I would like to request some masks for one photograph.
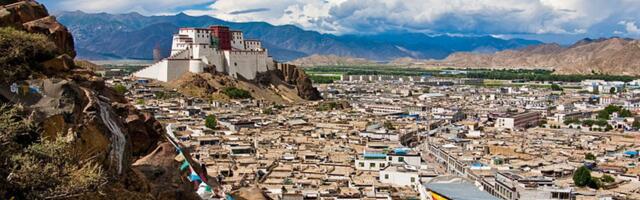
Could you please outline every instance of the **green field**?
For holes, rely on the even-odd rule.
[[[534,81],[551,81],[574,82],[579,82],[584,80],[595,79],[609,81],[618,81],[629,82],[639,78],[637,77],[600,74],[582,75],[563,75],[553,74],[553,71],[540,69],[464,69],[442,68],[427,69],[417,68],[411,68],[387,65],[362,65],[360,66],[320,66],[305,68],[305,72],[314,75],[386,75],[409,76],[426,76],[460,78],[475,78],[495,80],[511,80]],[[460,74],[443,74],[448,70],[466,71],[466,73]]]
[[[322,84],[329,84],[334,82],[340,80],[341,76],[339,75],[335,75],[317,74],[312,74],[311,73],[310,78],[313,82],[313,83]]]

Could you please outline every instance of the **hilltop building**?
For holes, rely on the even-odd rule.
[[[213,71],[226,74],[234,78],[243,78],[247,80],[254,80],[258,73],[265,72],[276,69],[276,65],[268,54],[268,50],[262,47],[261,41],[255,40],[244,40],[243,32],[228,29],[230,27],[220,26],[212,26],[208,28],[180,28],[178,33],[173,36],[172,48],[170,56],[158,62],[135,73],[134,77],[153,79],[166,82],[178,79],[184,74],[188,72],[194,73],[213,72]]]

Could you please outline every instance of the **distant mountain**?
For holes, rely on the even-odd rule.
[[[456,53],[441,61],[435,61],[428,64],[464,67],[501,68],[541,68],[552,69],[561,74],[590,74],[594,73],[603,74],[626,75],[640,76],[640,41],[626,38],[603,38],[599,39],[583,39],[568,47],[563,47],[557,44],[548,44],[532,46],[517,50],[509,50],[498,52],[493,54]]]
[[[172,36],[179,27],[206,27],[210,25],[225,25],[245,32],[245,37],[262,40],[264,45],[277,60],[287,61],[316,54],[323,55],[335,55],[362,58],[379,61],[388,61],[396,58],[407,57],[421,59],[443,59],[452,53],[462,51],[491,53],[497,51],[541,44],[539,41],[517,39],[505,40],[488,36],[472,37],[459,37],[443,35],[439,36],[430,36],[419,33],[388,33],[373,35],[347,35],[339,36],[303,30],[293,25],[275,26],[262,22],[239,23],[229,22],[207,16],[190,16],[183,14],[168,16],[145,16],[135,13],[113,15],[115,14],[100,13],[92,14],[77,11],[75,12],[63,12],[57,15],[58,19],[69,28],[74,35],[79,57],[87,59],[152,59],[152,49],[159,44],[165,56],[169,54]]]

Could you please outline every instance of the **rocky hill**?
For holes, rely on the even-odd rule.
[[[202,73],[198,74],[188,73],[179,79],[165,84],[166,87],[175,89],[181,93],[190,96],[202,98],[213,98],[219,100],[227,101],[233,98],[224,93],[225,88],[236,88],[246,91],[250,93],[251,98],[279,104],[294,103],[309,100],[319,100],[322,98],[317,88],[313,87],[311,80],[304,72],[304,71],[293,65],[285,64],[276,64],[281,67],[276,70],[266,72],[257,75],[256,80],[233,79],[224,74],[214,72]]]
[[[298,66],[302,67],[319,66],[331,66],[352,65],[366,65],[375,64],[375,62],[366,59],[360,58],[356,58],[343,56],[331,55],[319,55],[315,54],[310,56],[301,58],[288,62],[289,63]]]
[[[186,178],[188,172],[180,171],[178,162],[174,161],[178,150],[167,141],[162,125],[149,114],[140,112],[128,103],[124,97],[105,85],[103,80],[90,70],[74,63],[75,52],[72,35],[48,13],[44,6],[34,1],[1,0],[0,5],[0,142],[0,199],[199,199],[192,184]],[[195,172],[201,176],[206,177],[198,166],[193,166]],[[212,186],[217,186],[216,182],[207,182]]]
[[[490,54],[456,53],[443,60],[429,63],[446,66],[471,67],[494,68],[537,68],[552,69],[561,74],[589,74],[596,73],[622,75],[629,75],[640,76],[640,41],[636,40],[619,38],[596,39],[586,39],[579,41],[568,47],[563,47],[557,44],[548,44],[532,46],[518,50],[508,50]]]
[[[259,39],[275,59],[281,61],[288,61],[316,54],[325,55],[333,55],[363,58],[379,61],[384,61],[402,57],[408,57],[424,59],[432,58],[441,59],[454,52],[462,51],[475,52],[496,51],[522,47],[541,43],[537,41],[515,39],[505,40],[488,36],[468,37],[460,37],[444,35],[436,36],[431,36],[420,33],[389,33],[370,35],[340,35],[324,34],[313,31],[307,31],[291,25],[277,26],[262,22],[234,23],[207,16],[189,16],[184,14],[161,16],[144,16],[136,13],[118,14],[75,12],[65,12],[58,14],[59,20],[69,28],[75,36],[77,49],[81,58],[90,59],[120,59],[133,58],[149,60],[153,58],[152,50],[156,45],[160,46],[165,57],[169,55],[172,38],[172,34],[180,27],[206,27],[210,25],[224,25],[245,32],[245,38]]]

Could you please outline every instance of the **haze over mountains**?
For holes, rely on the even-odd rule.
[[[568,47],[564,47],[554,43],[532,46],[518,50],[507,50],[492,54],[455,53],[444,60],[429,63],[446,66],[470,67],[485,68],[543,68],[552,69],[561,74],[594,74],[629,75],[640,76],[640,41],[631,39],[615,38],[591,39],[583,39]]]
[[[78,11],[74,12],[61,12],[56,17],[74,33],[78,57],[86,59],[153,59],[152,49],[156,46],[160,47],[164,56],[168,55],[171,44],[172,34],[176,32],[179,27],[206,27],[210,25],[223,25],[244,31],[246,38],[260,39],[276,60],[287,61],[316,54],[325,55],[333,55],[363,58],[371,60],[384,61],[407,57],[419,59],[442,59],[455,52],[476,52],[489,53],[502,50],[519,48],[542,43],[534,40],[512,39],[506,40],[488,36],[468,37],[446,36],[448,35],[430,36],[419,33],[398,32],[394,33],[383,33],[372,35],[345,35],[339,36],[304,30],[292,25],[275,26],[262,22],[234,23],[207,16],[191,16],[184,14],[169,16],[144,16],[136,13],[122,14],[111,14],[103,13],[91,14]]]

